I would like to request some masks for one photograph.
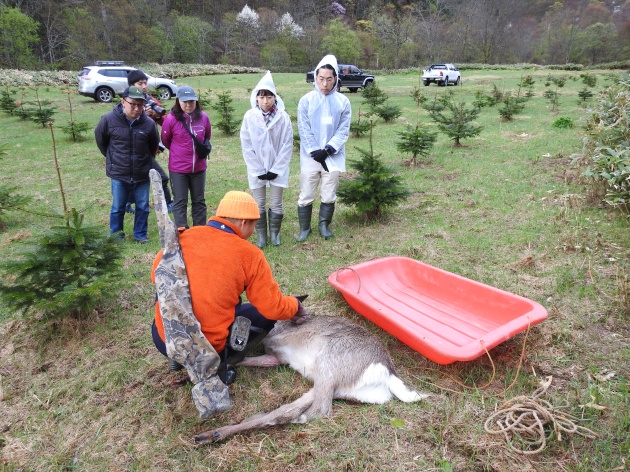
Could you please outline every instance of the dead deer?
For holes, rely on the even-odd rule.
[[[379,339],[357,324],[340,317],[309,315],[307,320],[299,325],[286,321],[278,322],[263,342],[266,354],[258,357],[249,357],[239,364],[243,366],[269,367],[287,364],[306,378],[313,381],[313,387],[299,398],[268,413],[259,413],[237,424],[225,426],[196,435],[192,440],[198,444],[216,442],[238,433],[257,428],[290,423],[304,423],[314,418],[332,415],[332,399],[343,399],[378,404],[386,403],[394,396],[404,402],[416,402],[428,396],[409,389],[396,375],[392,361],[386,349]]]

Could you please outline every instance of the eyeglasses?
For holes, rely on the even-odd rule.
[[[144,109],[145,105],[144,103],[138,104],[127,100],[123,98],[123,102],[124,100],[133,110],[133,108],[138,109]]]

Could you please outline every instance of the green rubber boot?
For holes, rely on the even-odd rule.
[[[323,238],[327,240],[333,237],[333,233],[330,231],[329,226],[331,223],[334,212],[335,207],[335,203],[321,203],[320,207],[319,216],[319,221],[318,225],[320,234]]]
[[[313,205],[312,204],[302,207],[298,207],[297,211],[299,220],[300,232],[296,239],[299,243],[303,241],[311,234],[311,221]]]
[[[267,243],[268,238],[267,235],[267,216],[266,212],[261,212],[260,217],[257,221],[255,227],[257,234],[257,241],[256,246],[262,249]]]
[[[273,246],[279,246],[281,243],[279,235],[283,218],[283,214],[273,213],[270,208],[268,217],[269,221],[269,225],[270,241]]]

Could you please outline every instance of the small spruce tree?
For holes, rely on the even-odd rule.
[[[401,139],[396,145],[398,150],[404,153],[408,153],[412,154],[412,158],[408,165],[413,166],[417,166],[417,156],[423,157],[428,156],[437,139],[437,133],[431,131],[425,126],[418,125],[414,128],[408,125],[407,130],[397,133]]]
[[[582,104],[582,105],[593,97],[593,93],[587,88],[586,87],[578,92],[578,96],[580,99],[577,104]]]
[[[203,109],[213,108],[212,107],[211,89],[203,89],[201,90],[200,90],[198,95],[199,99],[199,103]]]
[[[49,106],[53,103],[49,100],[40,100],[37,89],[35,89],[36,99],[35,103],[36,107],[31,111],[30,115],[30,119],[36,123],[40,123],[44,127],[46,127],[48,123],[52,121],[52,116],[56,113],[56,109]]]
[[[592,88],[596,86],[597,82],[597,76],[594,75],[590,73],[583,73],[585,74],[580,74],[580,78],[581,78],[584,85]]]
[[[402,184],[402,178],[394,173],[393,169],[382,162],[381,155],[374,155],[372,134],[370,130],[370,150],[366,151],[357,147],[362,159],[356,160],[350,160],[350,166],[357,170],[358,174],[355,178],[341,182],[337,194],[341,202],[355,207],[358,212],[364,214],[369,221],[380,218],[385,207],[391,207],[404,200],[410,195],[410,191]]]
[[[10,90],[8,86],[0,94],[0,109],[10,115],[13,115],[18,106],[16,102],[16,98],[14,97],[15,91]]]
[[[357,138],[361,138],[369,132],[371,128],[371,123],[365,119],[361,118],[365,116],[359,109],[357,120],[351,122],[350,127],[350,131],[353,136]]]
[[[534,78],[530,75],[526,75],[526,76],[522,78],[518,85],[521,89],[522,88],[526,90],[525,94],[525,98],[529,99],[530,98],[534,96],[533,90],[535,82]]]
[[[387,123],[394,120],[402,115],[402,111],[397,105],[393,105],[383,104],[373,109],[374,113],[381,118]]]
[[[420,107],[429,100],[427,96],[423,94],[422,89],[420,86],[414,86],[414,87],[410,93],[410,96],[414,101],[418,107]]]
[[[67,93],[67,97],[69,105],[69,109],[70,119],[67,126],[62,126],[61,128],[63,132],[70,136],[71,139],[75,142],[83,139],[83,134],[91,127],[90,123],[86,122],[78,122],[74,120],[73,113],[72,101],[70,96],[71,92],[68,89]]]
[[[518,94],[514,96],[509,92],[505,94],[502,101],[502,105],[499,107],[498,112],[502,119],[506,121],[512,121],[514,116],[518,115],[523,111],[524,107],[523,99],[520,98]]]
[[[33,111],[28,105],[32,104],[24,99],[25,94],[22,94],[22,99],[16,102],[17,107],[15,110],[15,114],[22,120],[27,120],[31,119]]]
[[[551,111],[556,111],[558,110],[559,102],[559,93],[555,90],[546,90],[543,95],[550,103],[551,105]]]
[[[380,88],[375,82],[373,82],[362,90],[362,95],[363,99],[363,103],[369,106],[371,110],[373,110],[378,107],[384,104],[387,100],[389,98],[387,94],[383,91]]]
[[[23,208],[29,204],[32,199],[31,197],[22,195],[17,193],[17,187],[4,184],[0,184],[0,229],[4,229],[6,225],[4,221],[1,217],[7,212]],[[5,142],[0,145],[0,157],[8,153],[8,146]]]
[[[53,155],[63,208],[63,224],[54,225],[43,235],[26,242],[25,246],[16,259],[6,260],[2,264],[5,276],[0,281],[0,293],[6,306],[24,314],[30,311],[40,314],[45,318],[85,315],[111,294],[119,279],[120,253],[119,239],[105,234],[100,226],[84,226],[83,215],[73,208],[68,210],[57,157],[52,124],[49,122],[53,143]]]
[[[477,108],[492,107],[496,105],[496,101],[493,95],[486,94],[483,90],[477,90],[475,93],[475,98],[472,103],[473,106]]]
[[[479,135],[483,127],[473,123],[479,114],[481,109],[475,107],[471,108],[466,108],[464,101],[457,104],[451,99],[448,103],[444,112],[435,112],[430,115],[438,124],[438,128],[454,141],[454,146],[458,147],[461,146],[461,139],[472,137]]]
[[[239,130],[240,121],[235,119],[233,115],[235,109],[232,105],[231,93],[228,91],[217,94],[218,102],[212,105],[212,108],[220,114],[220,121],[215,126],[228,136],[234,135]]]

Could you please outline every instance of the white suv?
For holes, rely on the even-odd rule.
[[[123,65],[123,61],[97,61],[94,66],[88,66],[84,67],[77,77],[79,86],[78,91],[80,95],[91,97],[100,102],[112,102],[116,94],[120,94],[128,87],[127,76],[130,71],[135,70],[135,68]],[[159,100],[167,100],[177,95],[178,87],[174,81],[169,79],[152,77],[147,74],[149,89],[157,91],[156,95]]]

